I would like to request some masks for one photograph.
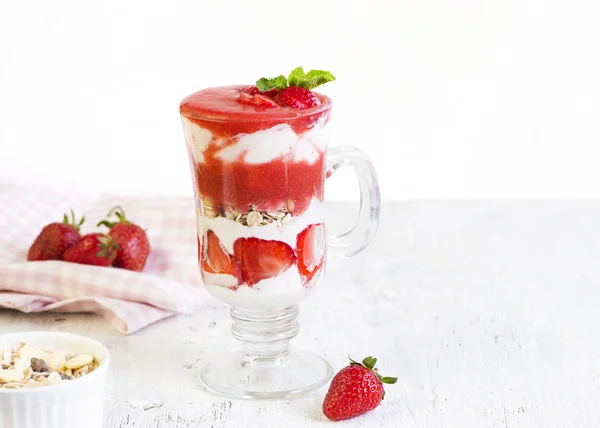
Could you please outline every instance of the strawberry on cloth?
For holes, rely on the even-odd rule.
[[[117,253],[118,246],[113,239],[101,233],[96,232],[85,235],[66,250],[63,256],[63,261],[97,266],[111,266],[115,260]]]
[[[114,214],[117,218],[118,222],[111,222],[108,220],[104,220],[98,223],[98,226],[103,225],[110,229],[109,235],[117,245],[118,248],[113,266],[135,271],[142,272],[150,252],[150,244],[146,232],[138,225],[130,222],[126,217],[123,208],[116,206],[108,213],[108,217]]]
[[[71,210],[71,220],[64,214],[62,223],[54,222],[45,226],[35,240],[29,250],[27,256],[27,261],[57,260],[61,260],[65,251],[72,245],[80,239],[80,235],[79,230],[84,221],[84,216],[78,223],[73,212]]]
[[[63,187],[54,183],[42,182],[0,173],[0,223],[4,231],[0,244],[0,308],[8,308],[26,312],[93,312],[105,318],[119,331],[128,334],[139,330],[159,320],[181,313],[189,313],[201,310],[208,298],[202,288],[197,256],[195,205],[191,198],[155,196],[126,197],[111,195],[95,195]],[[58,260],[26,261],[30,246],[44,227],[71,207],[77,213],[86,213],[86,222],[81,227],[81,235],[97,232],[96,223],[104,218],[107,212],[116,205],[123,206],[129,217],[145,228],[152,250],[148,256],[142,273],[109,267],[68,263]]]

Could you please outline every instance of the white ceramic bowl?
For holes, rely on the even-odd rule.
[[[53,332],[23,332],[21,333],[0,334],[0,349],[7,349],[19,342],[25,342],[29,345],[50,350],[67,350],[76,353],[93,354],[99,363],[98,367],[89,374],[73,380],[55,385],[16,389],[0,389],[0,428],[103,428],[104,387],[109,363],[109,352],[103,345],[91,339],[74,334]]]

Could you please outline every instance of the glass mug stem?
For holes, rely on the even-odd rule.
[[[233,320],[232,331],[234,338],[241,341],[245,355],[252,360],[259,359],[274,359],[286,356],[289,351],[289,341],[299,333],[299,325],[296,319],[299,313],[298,304],[281,310],[259,311],[251,311],[233,308],[229,311]]]

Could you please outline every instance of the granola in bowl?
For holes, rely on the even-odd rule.
[[[66,351],[54,351],[40,348],[29,345],[24,342],[19,342],[9,349],[0,349],[0,389],[14,389],[52,385],[75,379],[90,373],[98,367],[99,363],[92,354],[77,354]]]

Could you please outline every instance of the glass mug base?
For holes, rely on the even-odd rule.
[[[299,311],[298,304],[278,309],[260,310],[249,310],[232,308],[230,312],[233,319],[232,332],[234,337],[242,342],[243,349],[215,357],[202,368],[200,375],[201,382],[208,391],[231,398],[257,399],[290,398],[302,396],[319,388],[329,381],[334,373],[330,364],[320,357],[308,352],[289,349],[289,340],[296,336],[299,330],[297,319]]]
[[[199,378],[206,389],[214,394],[232,398],[247,399],[288,399],[302,396],[318,389],[327,383],[332,378],[333,370],[329,363],[320,357],[309,352],[298,350],[293,350],[282,356],[274,358],[254,358],[247,355],[242,351],[233,352],[216,357],[203,367]]]

